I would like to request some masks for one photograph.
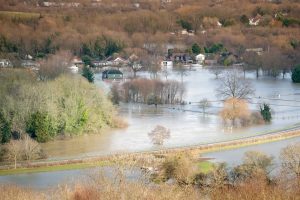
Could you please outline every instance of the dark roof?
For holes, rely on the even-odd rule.
[[[112,69],[108,70],[103,71],[103,74],[123,74],[120,70]]]

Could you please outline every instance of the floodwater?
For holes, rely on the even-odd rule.
[[[18,174],[14,175],[0,176],[0,184],[9,184],[16,185],[27,188],[38,189],[44,189],[55,188],[59,186],[63,186],[65,185],[72,186],[78,183],[88,183],[92,179],[98,178],[100,179],[104,177],[113,180],[118,177],[121,172],[123,178],[129,181],[147,181],[146,178],[141,170],[136,168],[130,169],[119,169],[112,167],[96,167],[88,169],[69,170],[49,172],[34,173]]]
[[[274,157],[274,164],[279,167],[280,161],[280,153],[281,149],[289,145],[298,144],[300,144],[300,137],[295,137],[297,138],[293,138],[285,140],[268,143],[250,146],[239,148],[238,149],[224,150],[216,152],[208,153],[201,155],[202,157],[213,158],[214,163],[215,162],[225,162],[230,166],[235,166],[241,164],[243,161],[243,157],[246,151],[258,151]]]
[[[300,122],[300,84],[293,84],[289,76],[285,79],[277,78],[262,77],[258,79],[255,78],[255,73],[247,73],[246,78],[250,80],[256,91],[255,98],[251,98],[250,107],[253,110],[258,110],[258,103],[264,101],[270,104],[273,111],[273,119],[271,124],[253,126],[245,128],[231,129],[224,129],[217,113],[223,104],[216,97],[215,90],[220,83],[218,79],[206,69],[198,68],[193,68],[182,78],[186,88],[186,93],[184,100],[189,103],[184,106],[178,106],[166,105],[157,107],[153,106],[137,104],[121,104],[119,108],[120,115],[127,120],[129,126],[125,129],[119,129],[107,131],[100,134],[92,135],[85,135],[68,140],[54,141],[43,144],[43,148],[49,156],[49,159],[57,159],[111,154],[121,152],[131,152],[153,150],[186,146],[222,141],[265,133],[274,130],[282,129],[288,126],[292,126]],[[165,141],[163,145],[157,146],[152,144],[148,134],[157,125],[162,125],[171,130],[171,137]],[[206,111],[211,114],[203,115],[197,104],[203,98],[213,101],[212,106]],[[101,80],[101,73],[95,75],[97,85],[107,90],[110,85]],[[175,79],[181,82],[181,77],[179,73],[171,70],[168,79]],[[139,76],[144,77],[150,77],[149,73],[140,71]],[[160,77],[164,80],[164,75]]]
[[[204,98],[213,101],[218,100],[215,95],[215,89],[219,85],[219,81],[210,73],[206,69],[196,68],[183,77],[187,92],[185,96],[185,101],[192,103],[185,106],[177,106],[167,105],[158,107],[138,104],[121,104],[119,108],[119,114],[128,121],[129,126],[125,129],[117,129],[104,132],[100,134],[86,135],[67,140],[61,140],[49,142],[41,145],[51,160],[55,160],[85,157],[100,155],[107,155],[122,152],[131,152],[153,150],[195,145],[227,140],[265,133],[273,130],[282,129],[300,122],[300,85],[292,84],[290,78],[283,79],[262,78],[256,79],[254,73],[247,73],[246,78],[250,80],[256,90],[255,98],[251,99],[250,107],[253,111],[258,109],[257,103],[263,100],[270,104],[273,111],[273,120],[271,124],[248,127],[231,130],[229,129],[224,129],[217,113],[222,105],[222,103],[218,101],[212,103],[212,107],[206,111],[211,114],[203,115],[198,107],[196,102]],[[61,184],[70,184],[82,179],[91,171],[86,169],[84,170],[76,170],[53,172],[4,176],[0,176],[0,184],[18,184],[22,186],[42,189]],[[251,146],[238,149],[212,153],[203,155],[206,157],[215,158],[215,161],[223,161],[227,162],[231,165],[239,164],[242,160],[244,152],[251,150],[259,150],[275,156],[279,155],[280,149],[290,143],[300,141],[300,137],[268,144]],[[171,137],[165,141],[163,145],[157,146],[152,144],[148,134],[156,125],[160,125],[164,126],[170,130]],[[101,74],[96,74],[96,84],[108,91],[109,85],[101,80]],[[167,79],[174,79],[181,80],[180,76],[177,72],[172,71]],[[137,172],[128,176],[136,178],[142,175]],[[138,74],[143,77],[150,77],[147,72]]]

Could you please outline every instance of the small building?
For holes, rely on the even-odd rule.
[[[83,67],[84,66],[84,62],[82,61],[83,60],[78,57],[74,57],[71,62],[73,62],[71,63],[77,67]]]
[[[26,68],[35,69],[39,69],[40,65],[39,63],[32,60],[22,60],[21,62],[21,66]]]
[[[253,18],[249,19],[249,25],[254,26],[255,26],[259,25],[260,21],[261,21],[262,17],[261,15],[258,15]]]
[[[124,59],[120,57],[117,57],[117,58],[113,60],[113,65],[123,65],[127,64],[127,61]]]
[[[74,64],[69,67],[68,68],[70,71],[71,72],[75,74],[77,74],[79,70],[79,68]]]
[[[10,60],[6,59],[0,59],[0,68],[4,68],[13,67],[13,66]]]
[[[123,74],[120,70],[114,69],[108,69],[110,70],[106,70],[102,72],[102,77],[103,81],[104,79],[113,80],[118,80],[123,79]]]
[[[161,66],[166,69],[172,69],[173,67],[173,62],[170,60],[164,60],[161,62]]]
[[[199,54],[195,56],[196,63],[199,64],[203,64],[205,59],[205,55],[203,54]]]
[[[263,53],[263,48],[248,48],[244,51],[249,52],[254,52],[258,54],[256,55],[262,55]]]
[[[175,53],[171,56],[173,57],[173,61],[179,63],[185,63],[183,64],[193,63],[193,61],[190,55],[189,55],[185,53]]]

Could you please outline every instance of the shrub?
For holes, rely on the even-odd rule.
[[[1,111],[0,114],[0,142],[2,143],[6,143],[10,141],[11,137],[11,124],[9,120],[5,118],[4,114]]]
[[[296,66],[292,71],[292,81],[295,83],[300,83],[300,64]]]
[[[270,106],[269,105],[264,103],[263,106],[260,106],[260,112],[265,122],[270,122],[272,118]]]
[[[250,24],[249,23],[249,19],[246,15],[242,15],[240,18],[241,23],[245,24],[246,25]]]
[[[38,111],[30,115],[29,119],[26,124],[26,131],[31,137],[36,139],[39,142],[46,142],[48,141],[56,135],[56,128],[54,125],[53,119],[50,117],[48,113]]]
[[[84,67],[82,72],[82,76],[86,78],[89,82],[93,83],[94,81],[94,73],[93,72],[89,67],[85,66]]]
[[[196,43],[195,42],[192,46],[192,50],[193,54],[199,54],[201,51],[201,47]]]

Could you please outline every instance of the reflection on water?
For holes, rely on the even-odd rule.
[[[87,182],[88,184],[89,179],[94,178],[99,178],[99,179],[103,176],[114,180],[119,174],[121,171],[125,179],[129,181],[135,181],[137,180],[146,181],[146,178],[141,170],[136,168],[130,169],[125,169],[120,171],[119,169],[112,167],[94,167],[96,168],[86,169],[70,170],[62,171],[48,172],[34,173],[20,174],[14,175],[0,176],[0,184],[16,184],[20,186],[28,188],[41,189],[46,189],[56,187],[60,185],[74,185],[77,183],[81,183]]]
[[[292,84],[290,79],[276,79],[267,78],[255,80],[255,74],[248,73],[246,77],[251,81],[256,90],[256,98],[251,99],[250,104],[251,109],[258,109],[257,103],[264,101],[269,102],[274,112],[272,124],[267,125],[263,125],[237,129],[233,130],[224,130],[217,114],[222,104],[221,102],[213,102],[213,106],[206,111],[213,114],[203,116],[199,107],[198,109],[197,102],[201,99],[206,98],[210,100],[217,100],[214,91],[220,82],[214,76],[204,69],[199,68],[190,72],[188,76],[184,76],[183,80],[186,86],[187,92],[185,96],[185,101],[192,103],[185,106],[157,106],[159,107],[136,104],[122,104],[119,109],[122,116],[127,120],[129,124],[128,128],[113,130],[96,135],[83,136],[63,141],[55,141],[43,144],[43,147],[50,157],[50,159],[55,159],[63,157],[90,156],[107,154],[119,152],[127,152],[153,150],[157,149],[193,145],[226,140],[254,135],[268,131],[283,128],[287,126],[292,125],[300,121],[300,95],[294,95],[300,92],[300,85]],[[157,125],[161,125],[167,127],[171,132],[171,138],[165,141],[163,146],[155,146],[151,142],[147,134]],[[110,86],[100,80],[101,74],[96,74],[96,84],[107,89]],[[167,78],[181,80],[181,76],[174,72]],[[149,77],[148,73],[140,73],[140,76]],[[280,99],[277,95],[280,94]]]

